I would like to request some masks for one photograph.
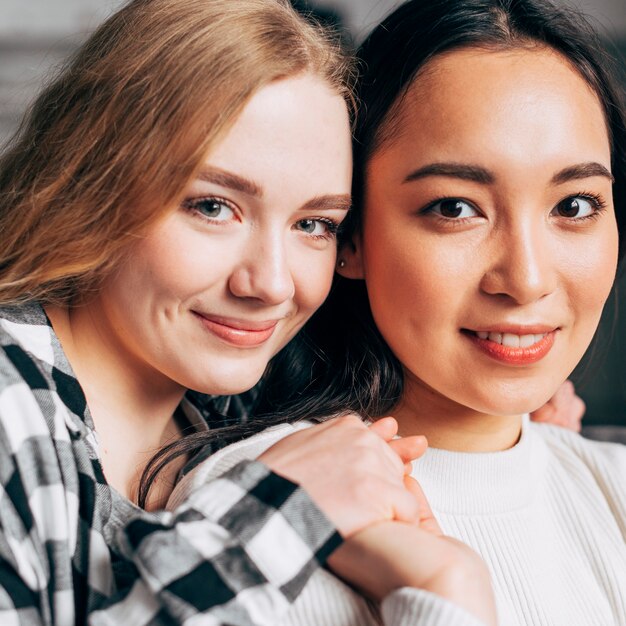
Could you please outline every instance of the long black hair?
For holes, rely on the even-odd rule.
[[[545,0],[411,0],[396,10],[371,33],[358,52],[361,72],[357,93],[359,107],[354,140],[355,172],[353,189],[354,207],[344,225],[341,237],[346,246],[361,226],[365,166],[370,156],[393,130],[394,111],[421,69],[435,56],[451,50],[470,47],[493,49],[515,48],[540,44],[560,52],[579,72],[597,95],[605,112],[612,150],[613,191],[619,231],[624,232],[626,216],[626,132],[623,106],[608,69],[610,65],[596,34],[583,17],[569,9],[558,7]],[[401,398],[404,383],[402,367],[378,331],[372,317],[364,282],[337,276],[328,299],[300,333],[272,361],[261,386],[255,410],[256,419],[203,433],[198,433],[161,451],[149,466],[142,480],[144,498],[151,479],[173,456],[190,453],[207,444],[220,446],[275,424],[303,419],[319,421],[335,415],[356,412],[367,418],[374,418],[390,412]]]
[[[397,9],[372,32],[358,52],[362,70],[357,93],[359,107],[354,144],[355,172],[353,189],[354,207],[342,232],[343,245],[348,245],[361,226],[366,165],[369,159],[393,132],[396,110],[420,71],[434,56],[456,49],[474,47],[497,50],[542,45],[555,50],[568,59],[597,95],[605,114],[611,144],[614,202],[619,233],[623,236],[626,223],[626,135],[624,107],[610,71],[611,61],[603,52],[597,34],[582,15],[544,0],[411,0]],[[270,367],[258,404],[258,412],[268,415],[265,423],[306,418],[315,419],[356,411],[368,419],[390,413],[401,398],[404,383],[402,367],[378,331],[371,314],[364,280],[346,280],[337,276],[328,300],[311,320],[297,339],[275,358]],[[620,260],[624,253],[624,237],[620,237]]]

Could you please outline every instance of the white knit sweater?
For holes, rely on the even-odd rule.
[[[459,453],[430,449],[414,466],[413,476],[419,480],[445,533],[460,539],[479,551],[490,568],[495,589],[500,626],[626,626],[626,446],[588,441],[564,429],[531,423],[525,418],[520,442],[508,451],[487,454]],[[365,601],[330,573],[322,571],[312,577],[281,626],[368,626],[381,623]],[[381,609],[385,626],[455,626],[475,624],[475,620],[452,605],[424,591],[404,589],[388,596]],[[224,449],[204,462],[182,481],[172,495],[171,507],[189,496],[194,488],[245,458],[255,458],[277,440],[306,425],[276,427]]]

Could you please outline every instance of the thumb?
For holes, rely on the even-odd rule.
[[[429,533],[438,536],[444,535],[434,515],[426,497],[419,483],[413,478],[409,476],[404,476],[404,483],[406,488],[416,499],[419,505],[419,527]]]
[[[397,453],[402,462],[409,465],[408,474],[412,470],[410,465],[412,461],[420,457],[427,451],[428,443],[425,437],[420,435],[414,435],[395,439],[389,442],[390,447]]]
[[[368,427],[370,430],[375,433],[387,442],[391,441],[398,431],[398,424],[394,417],[382,417]]]

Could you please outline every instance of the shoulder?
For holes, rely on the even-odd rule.
[[[626,448],[623,444],[590,440],[568,429],[553,425],[532,423],[530,427],[547,445],[552,453],[563,460],[577,460],[591,467],[610,470],[612,468],[626,470]]]
[[[311,422],[303,421],[295,424],[282,424],[270,427],[250,437],[226,446],[205,459],[190,471],[179,481],[171,495],[167,508],[171,510],[186,500],[190,493],[203,484],[218,477],[232,468],[242,461],[255,460],[275,443],[293,433],[312,426]]]
[[[592,498],[598,497],[608,505],[617,521],[622,525],[626,536],[626,463],[626,446],[616,443],[592,441],[564,428],[543,424],[532,424],[531,429],[545,442],[552,467],[551,474],[561,477],[560,481],[567,481],[572,487]]]
[[[53,332],[42,309],[36,305],[28,305],[21,307],[0,307],[0,383],[2,388],[19,380],[25,382],[35,389],[44,385],[44,363],[49,368],[53,366],[55,360],[53,342]]]
[[[58,440],[69,440],[68,430],[78,432],[81,427],[80,422],[73,413],[81,414],[83,403],[72,400],[82,395],[75,392],[78,385],[42,308],[37,303],[16,307],[0,307],[0,436],[3,445],[8,446],[13,453],[22,445],[43,437]]]

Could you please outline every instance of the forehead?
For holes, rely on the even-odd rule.
[[[498,164],[502,158],[527,160],[565,158],[588,161],[592,151],[596,159],[610,163],[608,132],[602,105],[591,87],[571,64],[557,52],[540,47],[497,51],[472,48],[454,51],[440,55],[428,63],[415,80],[392,115],[393,121],[374,156],[391,152],[416,158],[421,155],[429,160],[488,159]]]
[[[233,171],[278,191],[291,189],[312,194],[321,193],[320,187],[329,187],[332,193],[335,187],[343,192],[351,172],[351,142],[349,118],[345,101],[327,82],[315,75],[308,73],[275,81],[259,89],[250,99],[220,142],[212,148],[207,156],[207,163],[224,170]]]

